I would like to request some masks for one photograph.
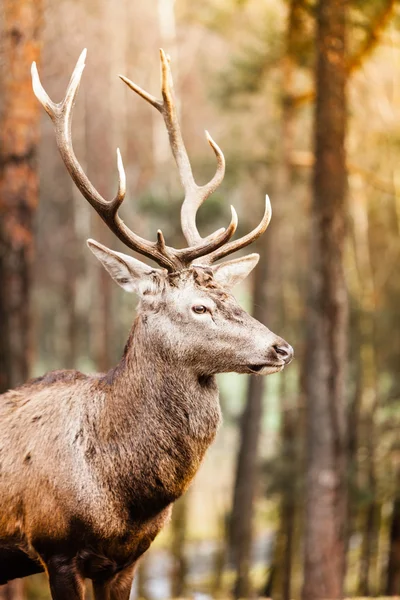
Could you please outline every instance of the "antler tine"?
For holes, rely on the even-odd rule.
[[[182,136],[174,99],[172,77],[169,58],[160,48],[162,91],[163,102],[159,100],[125,77],[120,75],[121,79],[134,91],[158,110],[163,116],[166,126],[173,155],[177,165],[181,182],[185,192],[185,197],[181,210],[181,222],[182,230],[189,245],[197,245],[204,241],[197,230],[196,221],[196,215],[200,206],[221,183],[225,172],[225,160],[222,151],[206,131],[206,137],[217,158],[217,169],[213,178],[206,185],[198,186],[194,179],[190,162]],[[232,223],[226,231],[231,231],[233,236]]]
[[[237,229],[238,219],[237,214],[233,206],[231,206],[231,221],[227,229],[222,229],[218,230],[206,238],[202,239],[199,243],[192,247],[178,251],[183,253],[185,262],[189,263],[198,258],[208,255],[217,249],[223,247],[231,238]]]
[[[126,85],[134,91],[141,97],[153,106],[160,112],[162,112],[163,105],[158,99],[144,90],[139,86],[124,76],[120,74],[119,77]]]
[[[194,188],[186,193],[185,199],[181,208],[181,226],[187,240],[193,243],[201,239],[196,226],[196,219],[197,211],[203,203],[219,186],[224,178],[225,170],[225,159],[222,151],[210,135],[208,131],[205,131],[207,141],[215,153],[217,161],[217,169],[212,179],[206,184],[202,186],[197,186],[194,182]]]
[[[193,175],[190,162],[182,136],[179,122],[174,99],[173,82],[169,58],[161,48],[160,51],[161,66],[162,92],[163,101],[162,106],[162,112],[168,133],[171,147],[178,169],[179,175],[186,194],[192,195],[197,187]],[[197,239],[187,239],[188,243],[196,243],[201,238],[196,230],[197,235]],[[184,231],[185,237],[187,233]]]
[[[97,191],[92,185],[84,173],[75,155],[72,147],[71,130],[72,112],[82,75],[85,66],[86,50],[85,48],[79,57],[67,88],[66,94],[64,100],[57,104],[51,101],[41,83],[36,64],[33,61],[31,69],[33,89],[36,96],[43,106],[55,125],[56,138],[57,146],[69,172],[72,178],[85,197],[96,210],[100,207],[109,210],[113,201],[111,203],[106,201]]]
[[[270,222],[272,214],[272,210],[270,200],[268,195],[266,195],[265,202],[265,209],[263,217],[259,225],[248,234],[237,240],[232,241],[204,256],[201,261],[205,265],[209,265],[224,257],[237,251],[249,245],[261,236],[267,228]]]

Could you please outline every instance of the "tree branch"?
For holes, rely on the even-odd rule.
[[[369,30],[368,34],[360,48],[354,55],[349,58],[347,66],[347,73],[349,77],[360,68],[364,62],[373,52],[379,43],[386,28],[393,14],[397,1],[395,0],[387,0],[382,10],[378,13]],[[315,90],[313,89],[298,95],[295,95],[288,99],[295,108],[297,108],[311,101],[315,98]]]

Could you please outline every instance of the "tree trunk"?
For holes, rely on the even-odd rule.
[[[366,596],[375,595],[376,581],[374,566],[377,558],[379,532],[380,524],[380,505],[375,502],[371,502],[367,507],[365,517],[364,531],[362,532],[363,536],[359,569],[359,586],[358,593],[362,596]]]
[[[296,427],[293,421],[293,417],[288,410],[289,414],[285,415],[284,421],[282,425],[283,460],[285,465],[291,465],[291,481],[286,481],[280,502],[279,515],[279,526],[276,543],[276,549],[274,555],[274,562],[272,566],[272,577],[270,593],[271,597],[275,600],[289,600],[292,596],[291,590],[292,586],[293,553],[295,541],[296,501],[296,479],[297,471],[296,467],[297,459],[295,446],[296,434]]]
[[[347,497],[346,474],[346,431],[345,368],[347,349],[347,297],[343,269],[343,257],[345,237],[345,198],[347,185],[345,151],[346,107],[345,24],[346,0],[319,0],[317,8],[317,44],[314,187],[312,217],[311,279],[308,316],[307,356],[308,370],[306,379],[307,409],[307,481],[303,600],[339,599],[343,597],[345,566]]]
[[[396,596],[400,595],[400,468],[398,468],[397,479],[397,494],[393,501],[393,509],[390,529],[389,548],[389,558],[387,572],[386,595],[391,596]]]
[[[222,512],[219,516],[217,534],[218,544],[213,561],[212,574],[212,580],[210,592],[212,598],[220,598],[223,591],[223,578],[226,561],[228,542],[229,544],[228,535],[228,520],[226,512]]]
[[[33,253],[33,221],[38,199],[38,177],[36,167],[36,154],[38,138],[39,104],[32,92],[30,77],[30,65],[33,60],[38,60],[40,53],[39,36],[42,8],[40,0],[26,0],[22,1],[4,0],[2,7],[0,78],[0,284],[0,393],[25,381],[29,375],[32,357],[31,336],[30,293]],[[0,597],[6,600],[23,600],[24,593],[22,581],[15,581],[1,588]]]
[[[36,0],[26,0],[22,2],[3,0],[3,29],[1,55],[0,162],[0,319],[1,326],[0,345],[0,392],[21,383],[28,377],[31,359],[31,332],[29,311],[31,270],[33,254],[33,220],[38,198],[38,178],[36,168],[36,150],[38,138],[39,104],[31,91],[30,64],[39,57],[39,43],[38,34],[41,17],[41,2]]]
[[[369,498],[363,517],[362,543],[360,557],[358,591],[360,595],[367,596],[377,590],[377,563],[381,508],[378,498],[377,459],[376,450],[379,433],[377,429],[377,414],[379,407],[378,380],[379,358],[376,352],[377,345],[376,340],[377,289],[374,277],[372,248],[370,242],[374,226],[370,224],[368,208],[365,198],[366,189],[360,188],[352,192],[352,228],[354,252],[354,261],[356,277],[352,279],[354,297],[358,298],[358,306],[353,319],[356,327],[353,345],[357,354],[356,375],[356,394],[349,415],[349,454],[352,458],[349,473],[358,471],[358,475],[364,478]],[[360,449],[368,458],[357,465],[355,461]],[[355,507],[349,507],[351,517],[355,517]],[[357,435],[357,428],[361,423],[360,436]]]
[[[258,468],[258,449],[261,425],[262,407],[262,401],[264,389],[264,381],[262,377],[250,376],[249,381],[245,408],[241,418],[240,429],[240,445],[237,462],[232,512],[230,524],[230,557],[235,567],[236,573],[236,579],[234,589],[234,598],[247,598],[250,593],[250,583],[249,574],[251,563],[252,525]],[[257,274],[254,280],[253,305],[255,318],[262,322],[266,321],[266,287],[265,283],[267,270],[265,252],[262,252]]]
[[[373,424],[368,424],[367,435],[370,437],[367,441],[369,469],[368,478],[368,492],[372,497],[366,508],[364,525],[362,533],[363,537],[359,567],[359,583],[358,592],[360,596],[366,596],[373,595],[377,586],[376,574],[374,568],[378,554],[378,541],[379,537],[381,505],[376,501],[377,491],[377,484],[374,466],[374,454],[373,443],[368,444],[368,441],[374,439]],[[372,417],[376,413],[373,410]]]
[[[20,579],[19,580],[15,580],[4,586],[0,586],[0,600],[25,600],[26,597],[24,589],[24,581]]]
[[[185,551],[185,545],[187,532],[188,504],[189,496],[188,493],[178,500],[174,505],[171,524],[172,532],[172,540],[171,549],[173,561],[172,577],[171,586],[172,598],[185,598],[187,591],[187,582],[188,566]]]
[[[76,228],[75,199],[72,185],[69,181],[62,198],[62,205],[61,209],[64,214],[64,227],[61,233],[64,234],[63,287],[63,298],[64,304],[63,309],[66,315],[65,348],[64,367],[68,369],[76,369],[78,365],[78,343],[79,327],[77,311],[77,280],[79,276],[80,267],[77,250],[79,244],[76,232]]]
[[[281,283],[284,279],[288,266],[293,259],[293,237],[288,229],[290,221],[290,195],[293,171],[291,160],[296,112],[292,99],[293,95],[293,74],[298,60],[297,44],[304,34],[303,28],[304,8],[300,0],[291,0],[287,16],[286,41],[281,68],[282,90],[279,157],[275,168],[274,236],[280,251],[279,260],[274,260],[274,271],[269,274],[268,287],[272,286],[276,289],[272,311],[280,313],[279,326],[274,323],[275,331],[281,331],[285,322],[291,320],[285,318],[286,308]],[[281,492],[278,529],[274,561],[271,571],[271,594],[274,600],[290,600],[291,596],[292,562],[296,505],[296,479],[298,472],[299,461],[296,452],[296,443],[297,433],[295,424],[297,409],[291,403],[286,383],[287,371],[280,376],[282,380],[280,389],[281,405],[281,459],[289,470]]]
[[[91,57],[91,67],[85,75],[89,84],[85,91],[85,122],[87,175],[104,198],[112,198],[115,193],[115,176],[116,164],[113,143],[113,97],[111,92],[112,84],[115,80],[115,74],[111,72],[115,50],[112,44],[105,58],[99,46],[97,54]],[[102,372],[108,371],[118,358],[113,355],[113,324],[112,301],[113,281],[99,262],[95,267],[96,271],[95,296],[93,300],[94,307],[92,324],[93,342],[92,353],[97,369]],[[92,37],[100,44],[108,43],[109,35],[109,24],[113,18],[110,12],[109,2],[102,0],[99,4],[99,18],[89,22],[93,28]],[[91,210],[93,238],[109,247],[115,243],[115,237],[99,218],[95,212]],[[102,72],[102,78],[98,77],[98,72]]]
[[[148,597],[147,589],[148,577],[148,568],[147,557],[145,554],[141,559],[138,566],[136,573],[136,583],[137,581],[136,590],[137,591],[136,596],[137,600],[146,600]]]

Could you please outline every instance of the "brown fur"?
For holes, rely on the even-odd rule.
[[[0,583],[44,569],[48,572],[53,599],[82,600],[84,577],[93,579],[96,600],[127,599],[136,561],[146,550],[169,517],[172,504],[188,487],[217,431],[220,415],[215,373],[228,371],[249,372],[249,364],[277,360],[274,346],[285,343],[241,309],[231,295],[215,281],[211,270],[196,267],[177,274],[164,275],[156,290],[143,298],[121,362],[107,374],[85,375],[76,371],[54,371],[0,396]],[[200,322],[192,312],[193,301],[212,303],[213,314]],[[281,370],[281,363],[271,370]]]

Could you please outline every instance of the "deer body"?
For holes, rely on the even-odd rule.
[[[148,354],[135,333],[142,324],[137,321],[121,363],[108,374],[89,376],[73,371],[51,373],[1,397],[0,408],[0,428],[2,471],[0,482],[0,545],[22,548],[33,558],[45,560],[59,539],[63,550],[76,557],[83,575],[87,577],[110,576],[122,568],[134,563],[148,547],[168,517],[170,506],[187,488],[216,432],[220,417],[217,388],[213,376],[206,381],[199,381],[198,376],[188,370],[177,377],[177,371],[157,356],[154,347],[149,348]],[[3,449],[13,444],[12,461],[7,462],[8,455]],[[14,431],[17,426],[20,433],[16,444]],[[136,357],[140,348],[141,358]]]
[[[54,122],[59,151],[76,185],[110,228],[130,248],[155,260],[162,268],[152,268],[130,256],[109,249],[90,239],[88,245],[115,281],[128,292],[136,292],[140,299],[136,318],[121,362],[107,374],[85,375],[77,371],[55,371],[0,396],[0,585],[11,579],[46,570],[54,600],[84,600],[84,578],[92,579],[95,600],[128,600],[135,565],[168,518],[173,502],[186,491],[217,431],[220,418],[216,374],[230,371],[265,375],[282,370],[294,354],[290,346],[243,310],[230,293],[232,287],[246,277],[259,261],[256,254],[214,265],[215,261],[253,242],[266,228],[270,219],[269,198],[261,224],[245,237],[229,242],[238,224],[234,209],[229,227],[202,239],[195,224],[196,210],[222,180],[224,169],[223,153],[208,136],[218,162],[216,175],[206,186],[197,186],[192,174],[173,103],[172,81],[167,58],[161,51],[163,102],[159,101],[124,78],[125,83],[163,114],[186,196],[181,211],[182,228],[189,246],[181,251],[167,246],[160,230],[155,243],[147,241],[130,231],[117,214],[125,194],[125,174],[118,154],[119,188],[116,197],[109,202],[102,198],[88,180],[73,153],[71,137],[71,113],[84,66],[84,53],[77,64],[62,104],[54,104],[43,89],[33,66],[34,91]]]

